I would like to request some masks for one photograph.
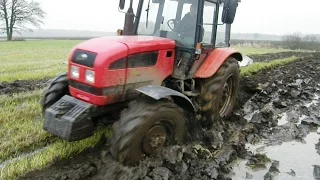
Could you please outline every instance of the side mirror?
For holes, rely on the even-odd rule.
[[[122,11],[124,9],[125,5],[125,0],[120,0],[119,5],[119,7]]]
[[[234,20],[236,12],[238,5],[238,0],[224,0],[224,4],[222,16],[222,22],[228,24],[232,24]]]

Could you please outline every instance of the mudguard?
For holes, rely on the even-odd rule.
[[[179,92],[162,86],[154,85],[147,85],[149,86],[145,86],[135,89],[141,93],[146,95],[156,100],[159,100],[166,97],[172,97],[179,106],[184,107],[191,111],[195,112],[196,111],[195,107],[189,98],[183,94]]]
[[[204,62],[197,71],[194,76],[194,78],[208,78],[212,76],[217,72],[220,67],[229,57],[233,57],[237,59],[238,61],[242,61],[243,58],[241,54],[237,51],[231,48],[216,48],[206,59]]]

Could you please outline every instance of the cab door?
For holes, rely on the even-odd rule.
[[[202,26],[199,41],[200,42],[202,43],[203,49],[200,56],[194,62],[189,73],[188,78],[192,78],[196,72],[200,67],[206,59],[210,53],[214,50],[217,34],[216,35],[217,29],[218,15],[218,11],[219,11],[217,3],[212,2],[208,0],[204,2],[202,17],[202,23],[201,21]]]

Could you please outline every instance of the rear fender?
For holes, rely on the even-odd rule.
[[[207,58],[197,71],[194,76],[194,78],[208,78],[213,76],[218,70],[221,66],[229,57],[233,57],[239,61],[242,61],[243,58],[241,54],[237,51],[231,48],[216,48]]]
[[[160,100],[160,99],[168,97],[172,97],[174,99],[175,103],[179,105],[181,107],[185,108],[190,111],[193,112],[197,111],[196,110],[193,104],[189,98],[183,94],[179,92],[162,86],[152,85],[147,85],[149,86],[145,86],[135,89],[141,93],[146,95],[156,100]]]

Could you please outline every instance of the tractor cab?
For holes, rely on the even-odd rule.
[[[123,35],[153,36],[158,37],[167,38],[175,41],[176,45],[176,59],[173,77],[180,79],[188,79],[193,78],[195,71],[202,62],[204,55],[212,52],[214,48],[225,47],[229,47],[230,33],[230,26],[233,22],[238,4],[238,0],[153,0],[140,0],[138,5],[136,14],[134,14],[132,6],[132,0],[126,16]],[[124,10],[125,0],[120,0],[119,8]],[[194,64],[195,60],[200,60],[198,63]]]

